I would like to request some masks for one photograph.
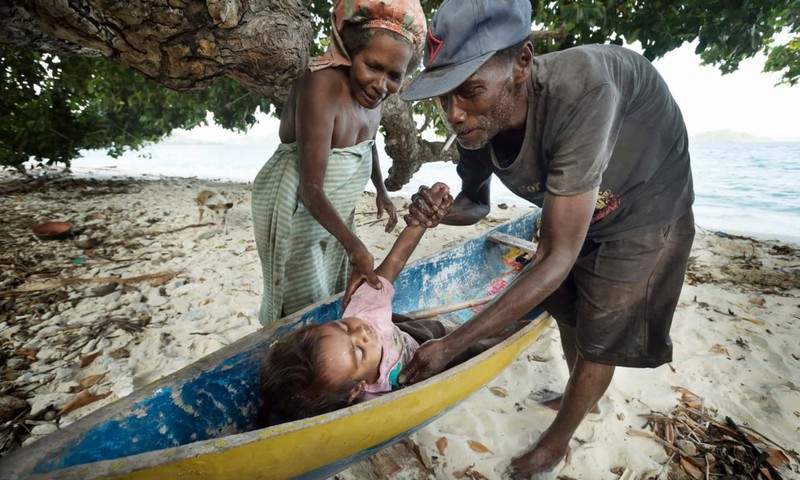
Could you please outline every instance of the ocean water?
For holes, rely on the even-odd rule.
[[[697,224],[706,229],[800,242],[800,142],[697,142],[690,145],[696,196],[695,213]],[[256,145],[207,143],[203,144],[156,144],[137,152],[130,152],[117,159],[110,158],[102,151],[85,151],[84,157],[74,162],[73,172],[98,176],[114,176],[118,175],[191,177],[250,182],[277,146],[268,142]],[[443,181],[457,192],[460,182],[453,164],[444,162],[423,165],[408,185],[395,194],[410,196],[420,185]],[[496,178],[492,185],[492,202],[523,206],[530,204],[512,194]],[[391,160],[384,154],[381,158],[385,178]],[[375,190],[370,183],[367,190]]]

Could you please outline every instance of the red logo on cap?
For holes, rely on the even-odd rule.
[[[425,66],[428,67],[433,63],[440,50],[443,45],[443,41],[436,38],[432,33],[432,29],[428,29],[427,35],[428,47],[430,52],[428,64]]]

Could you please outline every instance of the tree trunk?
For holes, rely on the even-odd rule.
[[[457,158],[457,150],[453,145],[445,152],[441,152],[446,142],[433,142],[422,139],[416,129],[414,121],[412,104],[402,100],[399,95],[392,95],[383,104],[382,119],[381,123],[384,128],[385,142],[385,148],[388,155],[393,159],[393,163],[385,182],[387,189],[391,191],[398,190],[408,183],[413,175],[418,171],[422,164],[437,161],[450,161],[455,162]]]

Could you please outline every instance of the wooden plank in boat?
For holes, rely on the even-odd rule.
[[[520,238],[497,232],[498,233],[493,233],[488,236],[488,240],[497,243],[517,248],[522,251],[529,254],[534,255],[536,252],[538,245],[532,242]]]

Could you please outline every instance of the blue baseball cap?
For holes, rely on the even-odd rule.
[[[498,51],[519,43],[531,36],[531,5],[530,0],[445,0],[434,16],[428,29],[424,50],[424,70],[413,79],[400,95],[406,101],[419,100],[439,96],[456,88],[472,75]]]

